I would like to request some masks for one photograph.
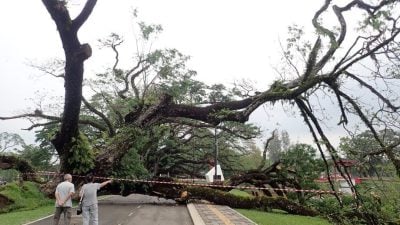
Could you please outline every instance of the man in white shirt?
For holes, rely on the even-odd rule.
[[[75,190],[74,184],[72,182],[72,176],[69,174],[65,174],[64,177],[64,181],[57,185],[57,187],[55,193],[56,200],[55,204],[56,210],[54,216],[54,225],[58,225],[59,223],[60,217],[62,213],[64,215],[64,219],[65,225],[70,225],[72,214],[72,205],[71,196],[74,194]]]

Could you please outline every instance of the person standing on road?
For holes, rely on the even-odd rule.
[[[75,188],[73,183],[72,182],[72,178],[71,174],[65,174],[64,177],[64,181],[57,185],[55,193],[56,200],[55,204],[56,210],[54,216],[54,225],[58,225],[59,223],[60,217],[62,213],[64,216],[64,221],[65,225],[70,225],[72,214],[72,204],[71,197],[75,192]]]
[[[91,176],[87,176],[86,179],[86,184],[83,185],[80,191],[80,196],[83,196],[82,203],[82,209],[83,225],[89,225],[89,221],[91,225],[98,225],[98,207],[97,192],[99,189],[112,182],[112,180],[108,180],[104,182],[100,183],[94,183],[95,177]]]

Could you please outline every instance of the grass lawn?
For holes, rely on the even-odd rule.
[[[54,204],[54,201],[47,198],[39,189],[39,185],[35,183],[31,182],[25,182],[21,184],[19,183],[10,183],[6,185],[0,187],[0,194],[5,197],[11,201],[11,203],[0,209],[0,213],[4,213],[16,211],[21,211],[26,210],[35,209],[42,206],[46,206],[52,203]]]
[[[237,196],[249,197],[253,197],[251,195],[244,191],[236,189],[232,189],[229,193],[233,194]]]
[[[0,224],[9,225],[20,225],[28,222],[33,221],[46,216],[53,214],[55,209],[54,208],[54,203],[48,205],[39,207],[37,209],[22,211],[12,212],[0,214]]]
[[[10,183],[6,185],[0,187],[0,194],[10,200],[11,204],[1,208],[0,211],[0,224],[9,225],[20,225],[49,215],[54,212],[54,200],[46,198],[43,193],[39,189],[39,185],[31,182],[26,182],[22,183]]]
[[[316,217],[312,217],[293,215],[288,214],[279,212],[264,212],[256,210],[238,209],[234,209],[236,210],[256,223],[260,225],[278,225],[276,224],[283,225],[327,225],[331,224],[326,220],[321,218]]]
[[[312,217],[293,215],[288,214],[282,211],[276,210],[272,212],[265,212],[257,210],[239,209],[234,209],[236,210],[253,221],[260,225],[278,225],[276,224],[283,225],[327,225],[331,224],[326,220],[321,218],[316,217]],[[251,195],[244,191],[236,189],[232,189],[230,193],[238,196],[251,197]]]

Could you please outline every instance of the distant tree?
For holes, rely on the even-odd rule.
[[[38,146],[30,145],[25,145],[22,150],[18,150],[18,156],[27,161],[32,165],[35,169],[45,171],[54,171],[53,158],[53,154],[46,149],[42,148]]]
[[[281,162],[283,166],[288,172],[287,176],[294,178],[301,188],[306,190],[311,189],[319,189],[320,187],[315,181],[321,174],[325,169],[324,163],[322,159],[316,156],[317,150],[310,145],[306,144],[296,144],[290,146],[286,151],[282,153],[281,158]],[[306,200],[314,195],[314,193],[301,193],[295,193],[296,195],[294,198],[299,200],[300,203],[304,204]],[[294,192],[293,194],[288,196],[290,197],[294,196]]]
[[[240,159],[236,162],[241,164],[241,167],[239,171],[245,171],[257,169],[260,164],[262,160],[262,153],[260,148],[253,142],[249,142],[248,144],[247,142],[246,148],[248,148],[248,150],[246,154],[240,157]]]
[[[0,133],[0,153],[10,153],[18,151],[21,147],[25,145],[25,143],[21,136],[17,134],[5,132],[1,132],[3,133]]]
[[[291,146],[290,146],[288,150],[282,154],[281,162],[287,169],[295,172],[295,177],[298,181],[302,188],[307,189],[318,189],[318,185],[313,181],[318,178],[325,169],[324,164],[321,158],[317,157],[317,150],[310,145],[306,144],[296,144]]]
[[[358,134],[346,137],[340,138],[339,150],[345,154],[347,158],[357,160],[357,164],[355,168],[357,169],[358,173],[364,176],[394,176],[394,169],[387,157],[383,153],[375,154],[380,147],[379,143],[374,139],[372,132],[367,130]],[[389,130],[382,130],[378,132],[380,137],[388,144],[398,142],[400,137],[400,133]],[[400,149],[397,145],[393,150],[396,154],[400,154]]]
[[[274,136],[272,140],[270,142],[267,148],[268,155],[269,159],[273,162],[275,162],[279,161],[284,153],[288,148],[290,145],[290,140],[288,132],[284,130],[280,133],[277,129],[275,133],[274,131]]]

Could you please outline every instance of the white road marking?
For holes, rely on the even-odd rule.
[[[132,212],[128,214],[129,218],[132,214],[133,216],[134,211],[134,209]],[[138,209],[142,206],[140,205],[135,208]]]
[[[50,214],[52,215],[49,215],[45,217],[38,219],[34,221],[29,222],[22,225],[29,225],[40,221],[51,217],[55,215],[54,214]]]

